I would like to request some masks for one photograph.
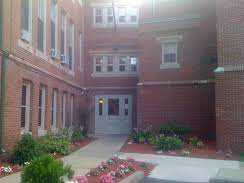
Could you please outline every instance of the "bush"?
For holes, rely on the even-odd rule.
[[[67,155],[69,152],[69,146],[70,142],[69,141],[66,137],[50,135],[47,135],[39,139],[40,146],[43,151],[47,153],[58,153],[63,155]]]
[[[148,138],[148,142],[149,144],[154,146],[157,145],[158,139],[156,135],[152,135]]]
[[[54,159],[54,158],[48,155],[44,155],[34,160],[28,165],[25,167],[23,172],[21,176],[21,182],[24,183],[48,183],[46,182],[55,183],[63,183],[64,181],[63,179],[65,176],[71,179],[74,173],[69,166],[64,166],[62,162]]]
[[[84,139],[85,136],[84,135],[83,130],[79,128],[79,129],[74,130],[72,134],[72,137],[71,138],[72,142],[80,141]]]
[[[165,151],[176,150],[181,148],[183,144],[181,140],[177,137],[173,137],[161,135],[158,138],[157,143],[156,145],[159,150]]]
[[[203,142],[196,137],[191,137],[189,140],[189,144],[194,147],[202,147],[203,146]]]
[[[63,130],[62,128],[56,136],[62,139],[66,139],[67,141],[71,142],[72,134],[73,134],[73,130],[70,128],[64,128]]]
[[[181,138],[190,133],[190,128],[178,124],[174,121],[172,122],[170,122],[161,126],[160,130],[160,134],[162,134],[166,136],[174,136],[176,135],[180,137]]]
[[[144,143],[148,142],[149,138],[150,138],[154,135],[148,130],[149,129],[143,130],[134,129],[132,133],[131,132],[131,137],[134,143]]]
[[[32,136],[28,134],[29,135],[25,135],[21,137],[23,138],[14,146],[12,155],[11,159],[14,164],[24,165],[25,162],[28,162],[34,159],[35,158],[39,157],[41,154],[40,146],[36,140],[32,138]]]

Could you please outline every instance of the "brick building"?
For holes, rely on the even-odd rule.
[[[37,1],[29,0],[0,0],[3,5],[1,11],[2,15],[0,47],[1,87],[1,139],[4,146],[10,148],[22,133],[30,132],[35,136],[40,136],[50,132],[55,132],[59,129],[73,125],[81,125],[83,113],[89,114],[88,130],[90,134],[128,134],[133,127],[144,127],[150,124],[156,129],[163,123],[173,120],[190,126],[195,133],[211,138],[217,137],[218,148],[232,148],[239,151],[243,149],[243,125],[241,91],[241,78],[243,53],[241,24],[243,13],[243,2],[239,0],[227,1],[219,0],[215,1],[211,0],[143,0],[139,1],[117,0],[90,0],[84,1],[72,0],[41,0]]]

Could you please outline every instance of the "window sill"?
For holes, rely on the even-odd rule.
[[[47,131],[41,128],[38,128],[38,135],[39,137],[44,136],[47,134]]]
[[[138,73],[92,73],[91,76],[94,77],[137,77]]]
[[[25,135],[28,134],[32,135],[32,132],[23,128],[21,130],[21,135]]]
[[[167,64],[165,63],[160,65],[160,69],[179,69],[180,68],[180,64],[176,63],[172,63],[168,64],[167,62]]]

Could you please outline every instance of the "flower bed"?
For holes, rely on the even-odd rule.
[[[204,146],[200,147],[193,147],[192,145],[185,143],[180,150],[168,151],[166,152],[160,151],[154,146],[147,143],[140,144],[136,143],[133,143],[131,139],[128,139],[127,141],[122,147],[120,151],[126,153],[132,153],[153,154],[161,155],[174,156],[192,157],[197,158],[212,159],[229,160],[240,160],[239,155],[233,153],[229,151],[225,152],[223,151],[219,151],[216,149],[216,145],[214,141],[206,141],[208,140],[203,141]]]
[[[23,165],[13,164],[10,159],[9,154],[7,154],[6,152],[0,155],[0,178],[6,176],[19,172],[23,170]],[[69,152],[71,153],[76,151],[84,147],[90,143],[95,139],[91,138],[84,138],[84,139],[79,141],[70,143],[69,146]],[[64,155],[56,153],[52,153],[54,154],[50,154],[55,158],[58,159],[63,157]],[[27,162],[26,162],[27,164],[29,163]]]
[[[137,162],[130,158],[126,159],[127,160],[120,159],[116,157],[113,157],[106,162],[102,162],[101,165],[95,168],[91,169],[89,173],[84,176],[79,176],[74,178],[73,183],[115,183],[119,182],[132,174],[137,171],[143,171],[145,176],[148,176],[155,166],[154,165],[140,162]]]

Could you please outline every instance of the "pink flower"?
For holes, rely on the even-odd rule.
[[[109,174],[102,175],[100,178],[100,183],[115,183],[114,177],[109,173]]]
[[[76,183],[88,183],[88,178],[87,180],[86,176],[77,176],[72,180]]]

